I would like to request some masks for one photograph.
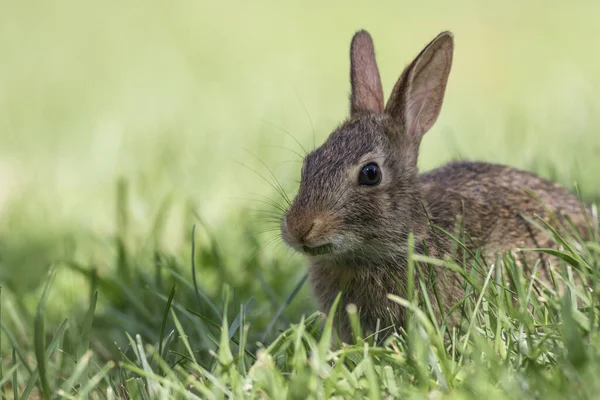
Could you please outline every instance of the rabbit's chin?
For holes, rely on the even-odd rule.
[[[352,235],[334,234],[325,241],[309,246],[305,245],[298,249],[304,256],[313,259],[329,259],[342,258],[346,255],[351,253],[355,250],[356,244],[356,238]]]

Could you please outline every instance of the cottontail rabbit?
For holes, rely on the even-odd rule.
[[[553,244],[544,233],[526,220],[542,216],[568,214],[583,234],[590,211],[572,194],[558,185],[526,172],[504,166],[478,162],[453,162],[421,175],[416,168],[421,138],[432,127],[440,112],[453,57],[453,35],[448,32],[441,33],[407,66],[397,82],[385,107],[382,87],[370,35],[364,30],[354,35],[351,45],[351,90],[350,117],[332,133],[323,145],[306,156],[303,163],[299,191],[283,218],[281,229],[284,242],[308,258],[310,279],[322,311],[327,312],[341,289],[343,305],[354,303],[358,308],[362,327],[373,332],[379,318],[381,327],[403,324],[404,309],[387,298],[388,293],[403,295],[406,273],[409,231],[413,233],[416,253],[427,251],[430,256],[441,257],[450,253],[454,243],[441,229],[453,233],[459,220],[468,238],[467,247],[480,248],[487,257],[515,248],[548,247]],[[444,268],[435,269],[435,280],[444,304],[451,306],[462,296],[462,284],[456,275]],[[350,340],[349,323],[343,317],[340,327],[343,340]]]

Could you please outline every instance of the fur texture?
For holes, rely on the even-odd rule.
[[[469,239],[466,245],[473,250],[479,248],[490,258],[500,252],[526,247],[550,247],[551,241],[525,219],[567,214],[572,218],[583,235],[587,232],[585,222],[592,214],[573,194],[555,184],[527,172],[504,166],[477,162],[454,162],[420,175],[417,169],[417,159],[422,136],[432,127],[440,112],[452,61],[453,37],[446,31],[434,39],[402,73],[384,110],[382,90],[371,39],[367,32],[361,30],[353,38],[351,48],[351,96],[350,117],[333,132],[322,146],[305,157],[299,191],[282,222],[282,235],[287,244],[308,256],[311,285],[322,310],[326,313],[340,290],[344,306],[353,302],[358,308],[362,327],[373,332],[379,318],[381,327],[403,324],[404,309],[387,298],[388,293],[402,295],[405,286],[409,231],[415,235],[415,252],[428,251],[430,256],[442,257],[451,253],[453,242],[436,227],[453,233],[459,223]],[[435,270],[435,281],[445,306],[451,306],[462,297],[462,285],[457,276],[442,268]],[[362,167],[375,162],[381,171],[381,183],[373,186],[359,186],[358,177]],[[344,340],[351,340],[348,322],[342,317],[340,329]],[[539,203],[528,191],[538,197]]]

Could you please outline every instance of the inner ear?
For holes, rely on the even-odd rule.
[[[373,42],[370,34],[363,30],[356,33],[352,39],[350,59],[351,63],[351,104],[350,110],[351,114],[363,112],[372,112],[381,113],[384,107],[383,92],[380,76],[376,61]]]
[[[407,136],[419,143],[422,137],[434,124],[440,113],[451,67],[453,52],[453,38],[451,33],[443,32],[430,42],[408,67],[404,71],[394,88],[386,107],[386,112],[394,119],[401,123]]]

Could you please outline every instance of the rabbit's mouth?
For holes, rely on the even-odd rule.
[[[331,253],[333,249],[333,247],[331,243],[321,245],[312,247],[306,245],[302,246],[302,250],[306,253],[313,256],[321,255]]]

